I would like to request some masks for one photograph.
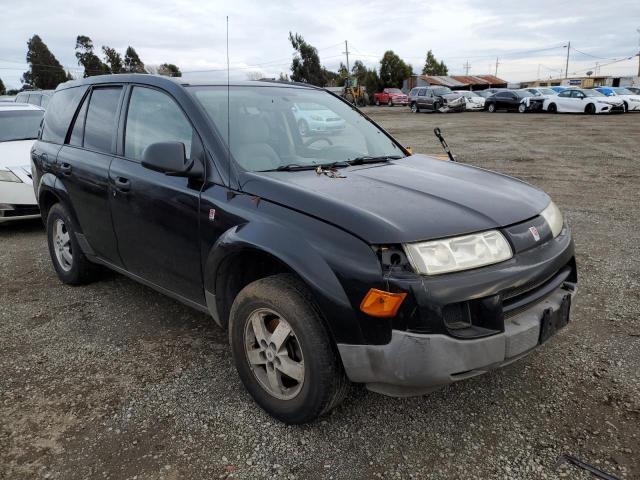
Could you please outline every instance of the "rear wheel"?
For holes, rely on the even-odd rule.
[[[77,230],[66,208],[58,202],[50,208],[47,218],[47,240],[52,262],[58,276],[63,283],[74,285],[86,283],[91,280],[95,272],[95,268],[86,257],[79,246],[76,235]]]
[[[392,100],[390,98],[387,103],[387,104],[389,107],[393,107],[393,105],[394,105]]]
[[[488,107],[487,108],[488,112],[493,113],[497,110],[496,109],[495,103],[489,103]]]
[[[348,382],[333,342],[306,287],[292,275],[280,274],[258,280],[250,284],[239,293],[233,304],[230,315],[229,334],[234,361],[243,384],[257,403],[268,413],[279,420],[291,424],[299,424],[311,421],[329,411],[341,402],[347,390]]]
[[[380,102],[379,99],[376,99],[375,101],[375,105],[378,106],[380,106]]]
[[[553,103],[552,103],[547,107],[547,111],[550,113],[557,113],[557,106]]]

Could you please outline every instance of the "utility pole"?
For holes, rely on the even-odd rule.
[[[464,74],[467,76],[469,75],[469,71],[471,66],[468,61],[463,65],[463,69],[464,68],[466,73]]]
[[[638,75],[640,78],[640,37],[639,35],[639,39],[638,46],[639,44],[638,51]],[[638,28],[637,31],[640,36],[640,28]]]
[[[565,71],[565,79],[568,78],[568,67],[569,63],[570,47],[570,40],[566,46],[567,50],[566,64]]]
[[[499,62],[499,58],[496,58],[495,71],[495,72],[494,76],[497,77]]]
[[[537,76],[538,81],[540,78],[540,69],[541,65],[539,64],[538,63]]]
[[[350,69],[349,58],[348,43],[346,39],[345,42],[345,52],[342,52],[346,54],[347,73],[347,77],[349,80],[350,76]]]

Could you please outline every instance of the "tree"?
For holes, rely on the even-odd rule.
[[[84,67],[84,78],[97,75],[107,74],[111,73],[109,66],[103,63],[98,56],[94,53],[92,40],[88,37],[83,35],[78,35],[76,43],[76,51],[75,55],[78,60],[78,64]]]
[[[131,73],[147,73],[144,64],[139,57],[137,53],[133,47],[129,46],[125,52],[124,63],[124,71]]]
[[[0,80],[0,95],[5,95],[6,93],[6,89],[4,84],[1,78]]]
[[[115,74],[123,72],[123,61],[121,55],[113,48],[106,46],[101,47],[105,57],[105,63],[108,64],[111,73]]]
[[[289,82],[290,80],[288,75],[284,72],[280,72],[278,79],[278,81],[285,82]]]
[[[54,89],[61,83],[67,80],[67,75],[62,66],[37,34],[32,36],[27,43],[28,48],[26,58],[27,62],[30,66],[28,71],[23,74],[22,79],[24,83],[40,89]]]
[[[158,67],[158,74],[161,75],[173,77],[181,77],[182,74],[178,66],[174,64],[164,63]]]
[[[389,50],[384,53],[384,54],[380,62],[380,69],[379,76],[382,83],[383,87],[392,87],[401,88],[404,80],[410,77],[412,73],[412,69],[411,65],[407,64],[397,55],[393,51]]]
[[[376,70],[374,69],[367,69],[365,77],[363,81],[369,99],[373,100],[373,94],[380,91],[384,86]]]
[[[444,76],[448,75],[448,69],[443,61],[438,62],[431,50],[428,50],[424,66],[422,70],[422,74],[425,75]]]
[[[326,70],[321,67],[317,49],[306,42],[301,35],[289,33],[289,39],[294,49],[297,53],[292,62],[291,69],[292,73],[290,78],[294,81],[308,83],[318,86],[325,86],[327,82],[326,74]]]
[[[356,60],[351,70],[352,76],[356,78],[359,84],[364,84],[366,79],[368,70],[362,61]]]

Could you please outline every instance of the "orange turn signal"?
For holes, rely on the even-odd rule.
[[[374,317],[394,317],[397,313],[402,303],[406,296],[406,293],[392,293],[372,288],[369,291],[362,301],[360,307],[361,311]]]

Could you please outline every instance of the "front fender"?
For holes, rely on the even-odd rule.
[[[300,224],[301,230],[293,231],[292,227],[270,222],[256,221],[235,226],[223,233],[211,249],[206,260],[204,269],[205,289],[209,300],[221,286],[216,284],[218,270],[228,257],[244,251],[256,251],[268,254],[292,270],[310,289],[335,341],[343,343],[365,343],[366,333],[363,333],[361,313],[357,307],[368,289],[379,284],[381,277],[380,265],[372,249],[364,242],[341,230],[323,223],[313,220],[314,225],[306,227]]]

